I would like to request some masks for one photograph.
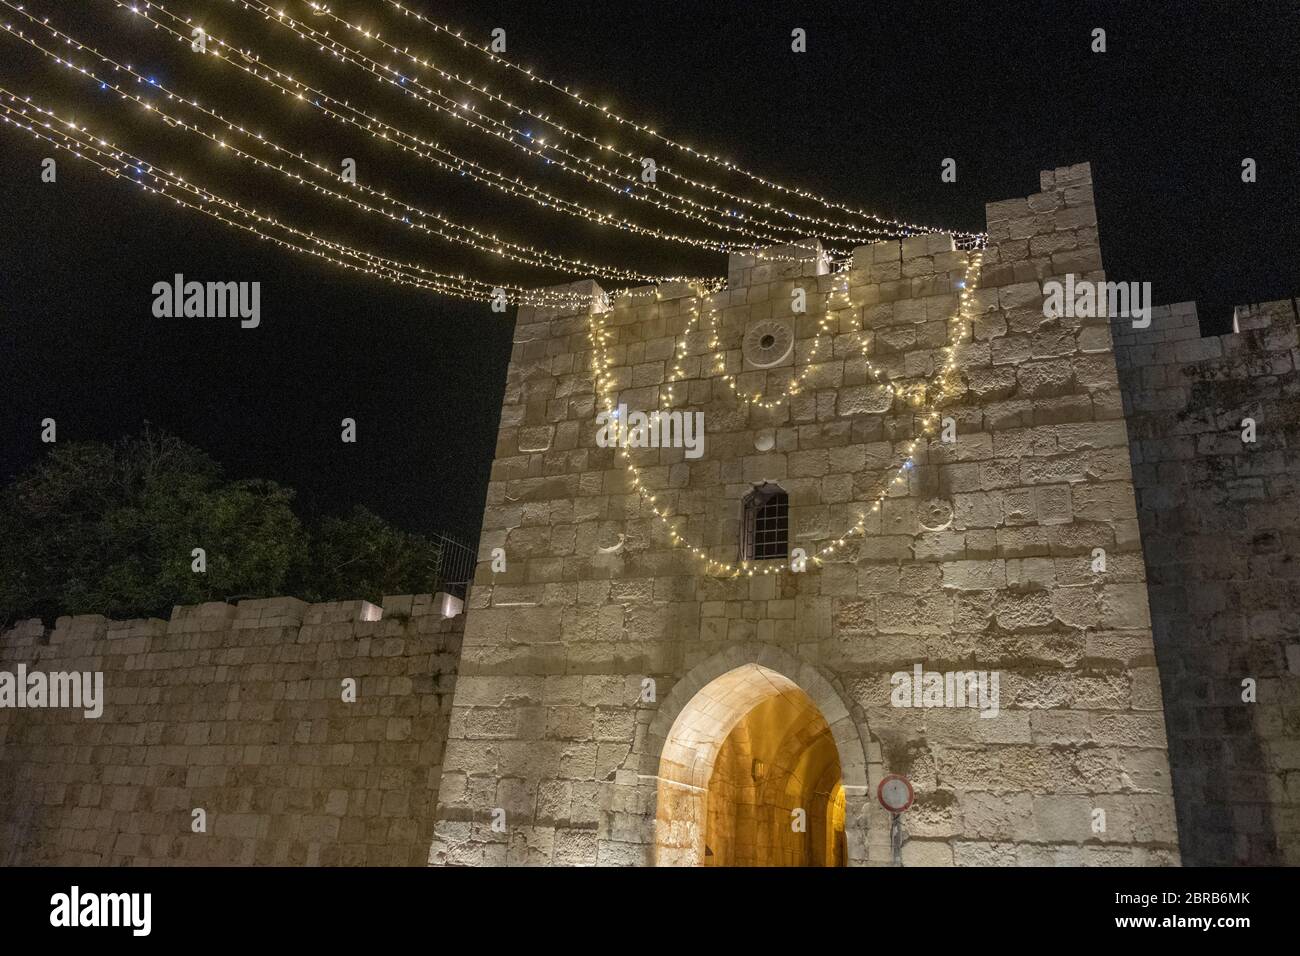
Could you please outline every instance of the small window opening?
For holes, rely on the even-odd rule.
[[[742,561],[756,561],[787,558],[789,554],[789,521],[787,493],[774,483],[765,483],[746,496],[743,503],[743,515],[740,557]]]

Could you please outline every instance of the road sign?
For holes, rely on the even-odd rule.
[[[898,774],[889,774],[882,779],[878,787],[877,796],[880,803],[885,809],[894,814],[901,813],[910,807],[914,798],[913,788],[905,776]]]

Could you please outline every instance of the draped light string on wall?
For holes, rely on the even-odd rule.
[[[959,377],[955,386],[953,381],[957,366],[959,347],[970,335],[966,313],[983,258],[981,252],[974,250],[968,256],[964,278],[959,284],[958,303],[950,320],[948,343],[942,351],[944,361],[937,375],[929,406],[919,418],[920,433],[906,444],[904,457],[893,476],[875,496],[859,503],[863,508],[853,525],[809,555],[809,559],[821,565],[827,557],[848,544],[851,539],[865,535],[868,516],[880,511],[892,488],[905,482],[915,463],[915,456],[920,443],[938,430],[941,404],[962,394]],[[710,558],[707,548],[688,542],[673,524],[673,516],[659,504],[657,495],[644,484],[641,472],[625,442],[618,445],[633,489],[649,506],[652,513],[664,527],[672,544],[685,550],[705,563],[705,573],[735,576],[745,576],[793,573],[787,561],[760,562],[742,561],[733,563]],[[609,352],[611,333],[606,320],[607,312],[592,312],[588,320],[588,335],[592,347],[593,385],[598,399],[613,419],[616,407],[616,380],[611,371],[615,363]],[[924,405],[927,389],[923,387],[908,394],[901,390],[892,390],[895,396],[904,396],[911,405]]]
[[[831,292],[827,307],[818,320],[818,325],[806,362],[784,386],[781,394],[771,399],[758,392],[745,392],[740,389],[737,374],[726,372],[727,353],[721,346],[719,335],[719,311],[712,298],[708,301],[710,338],[707,351],[714,356],[715,375],[727,385],[738,401],[764,410],[775,408],[800,392],[823,345],[823,335],[832,334],[833,311],[849,306],[849,281],[847,276]],[[666,406],[671,408],[674,398],[674,382],[684,377],[689,338],[698,329],[700,321],[700,299],[695,299],[684,336],[676,343],[674,364],[668,377]],[[872,363],[869,353],[868,334],[860,311],[856,331],[860,339],[860,352],[866,368],[873,378],[893,396],[907,398],[909,391],[882,379],[880,370]],[[836,296],[843,296],[843,305],[835,306]],[[750,372],[771,372],[773,369],[757,369]]]
[[[37,138],[69,151],[115,178],[127,179],[138,186],[290,250],[317,256],[348,268],[403,284],[464,298],[482,298],[482,288],[464,277],[433,274],[436,279],[406,271],[414,267],[367,254],[294,228],[277,219],[255,212],[150,164],[27,99],[0,86],[0,96],[7,97],[10,103],[0,102],[0,121],[20,128]],[[909,441],[906,455],[890,484],[900,484],[913,466],[915,453],[922,439],[935,431],[939,421],[938,404],[961,393],[951,382],[957,359],[957,349],[966,336],[968,327],[964,315],[983,256],[976,251],[969,257],[960,295],[931,407],[921,419],[922,435]],[[657,497],[646,486],[626,444],[619,445],[634,490],[649,503],[653,514],[664,525],[672,542],[705,561],[708,572],[735,575],[771,574],[789,570],[785,562],[770,565],[745,561],[734,564],[710,558],[705,548],[689,544],[672,525],[670,513],[658,506]],[[614,411],[612,359],[608,354],[610,332],[603,317],[608,312],[592,312],[587,325],[593,352],[594,388],[608,410]],[[853,526],[809,556],[817,564],[854,537],[864,535],[867,515],[862,512]],[[538,302],[530,299],[530,290],[516,290],[522,302],[543,307],[579,307],[571,300]],[[273,226],[326,250],[310,248],[267,232],[264,226]],[[871,500],[870,511],[879,512],[891,485]],[[200,203],[218,205],[245,218],[244,223]],[[193,202],[177,194],[178,189],[189,193],[202,202]],[[916,394],[915,403],[919,404],[923,396]]]

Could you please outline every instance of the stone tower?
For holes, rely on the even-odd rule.
[[[890,863],[890,821],[875,792],[885,774],[907,774],[916,800],[903,816],[905,864],[1177,864],[1178,841],[1128,442],[1108,319],[1046,316],[1045,280],[1103,280],[1089,166],[1043,172],[1039,194],[988,205],[987,249],[957,250],[950,236],[924,235],[857,248],[849,269],[832,273],[815,241],[731,257],[726,289],[705,297],[684,286],[633,291],[594,311],[519,311],[439,794],[431,861],[457,864]],[[597,412],[615,406],[704,412],[705,446],[697,458],[675,447],[623,450],[597,444]],[[743,501],[762,487],[788,496],[788,545],[810,556],[803,572],[784,559],[740,565]],[[919,668],[924,675],[981,674],[999,689],[996,705],[927,706],[897,690]],[[934,384],[951,360],[951,388],[940,397]],[[953,705],[952,679],[937,701]]]

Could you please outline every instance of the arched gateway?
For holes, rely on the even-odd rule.
[[[738,665],[736,653],[700,665],[674,689],[651,731],[663,735],[658,754],[654,860],[657,865],[714,866],[841,866],[865,852],[860,810],[866,782],[865,760],[857,729],[834,688],[813,668],[773,648],[769,648]]]

